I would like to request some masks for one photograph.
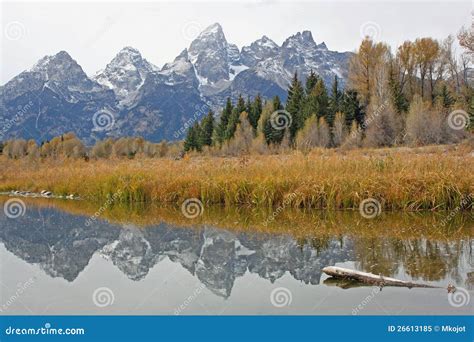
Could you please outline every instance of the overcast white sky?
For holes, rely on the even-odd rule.
[[[126,2],[109,1],[104,3],[84,2],[1,2],[2,45],[1,50],[1,85],[33,64],[42,57],[65,49],[81,65],[87,74],[91,75],[106,65],[120,49],[126,46],[132,46],[140,50],[143,56],[160,67],[165,63],[173,60],[190,42],[199,30],[217,21],[223,26],[227,40],[241,47],[265,35],[280,44],[290,35],[303,30],[311,30],[317,43],[325,41],[329,49],[341,51],[354,51],[361,40],[361,29],[375,28],[377,39],[385,41],[394,46],[407,39],[428,36],[440,39],[457,32],[461,26],[471,24],[472,1],[423,1],[419,2],[399,1],[303,1],[276,1],[257,0],[253,1],[222,1]]]

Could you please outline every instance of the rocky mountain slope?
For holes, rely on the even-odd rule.
[[[239,95],[254,97],[259,92],[265,99],[278,95],[285,101],[287,87],[295,71],[303,80],[312,68],[330,85],[336,75],[343,85],[345,81],[350,53],[341,53],[329,50],[324,43],[316,44],[310,31],[299,32],[285,40],[281,46],[265,36],[240,49],[234,44],[228,42],[221,26],[216,23],[205,29],[173,62],[167,63],[160,69],[143,58],[139,51],[131,47],[124,47],[104,69],[89,78],[78,64],[67,52],[62,51],[55,55],[45,57],[29,70],[22,72],[0,88],[0,141],[13,137],[31,138],[41,141],[71,130],[88,143],[93,143],[96,138],[138,135],[154,141],[183,139],[182,129],[185,124],[201,118],[210,108],[218,110],[228,96],[235,98]]]

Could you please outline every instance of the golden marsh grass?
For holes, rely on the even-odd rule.
[[[474,189],[474,158],[471,150],[454,147],[439,146],[420,149],[386,149],[343,152],[332,150],[315,150],[306,155],[296,152],[281,155],[253,156],[243,158],[195,157],[180,160],[162,159],[134,159],[92,160],[88,162],[81,160],[47,160],[32,162],[26,159],[16,160],[1,159],[0,191],[20,190],[39,191],[46,189],[56,194],[75,194],[86,200],[104,201],[120,191],[113,201],[121,203],[147,202],[178,204],[189,198],[198,198],[207,206],[216,204],[228,207],[244,206],[266,208],[284,205],[288,207],[336,209],[358,208],[361,201],[367,198],[374,198],[380,201],[385,210],[453,209],[463,205],[464,209],[472,207],[472,196]],[[466,198],[470,199],[466,205]]]

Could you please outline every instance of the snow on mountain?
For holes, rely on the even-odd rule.
[[[208,80],[209,83],[214,84],[221,80],[229,80],[229,63],[228,44],[224,34],[222,28],[219,24],[213,24],[204,30],[191,44],[188,51],[190,59],[196,69],[198,75]]]
[[[138,89],[142,86],[147,75],[150,73],[158,70],[159,69],[142,57],[139,51],[131,47],[125,47],[118,53],[106,67],[105,69],[98,72],[93,78],[95,80],[99,83],[113,90],[121,102],[122,103],[127,103],[132,101]]]
[[[316,44],[310,31],[299,32],[287,38],[280,47],[266,35],[239,50],[236,45],[228,42],[220,25],[215,23],[203,30],[199,36],[171,62],[159,69],[142,57],[139,51],[130,47],[123,48],[105,68],[90,78],[84,72],[79,64],[65,51],[41,59],[29,70],[23,72],[0,88],[0,124],[15,116],[19,107],[31,103],[28,114],[23,115],[26,123],[11,128],[6,136],[20,136],[27,138],[43,139],[72,130],[80,137],[87,141],[93,141],[95,137],[92,118],[95,113],[105,108],[114,113],[114,132],[101,132],[102,135],[140,135],[153,141],[177,139],[176,132],[181,130],[183,124],[196,116],[196,108],[199,108],[198,118],[211,107],[217,111],[229,96],[235,99],[240,95],[252,97],[259,93],[266,99],[278,95],[284,102],[289,82],[296,71],[302,82],[312,69],[322,77],[329,88],[336,76],[340,78],[340,84],[344,85],[348,70],[349,52],[341,53],[329,50],[324,42]]]
[[[240,95],[253,97],[258,92],[264,97],[280,96],[284,101],[286,97],[286,90],[295,72],[303,82],[312,70],[321,76],[329,88],[336,76],[340,78],[340,84],[344,85],[344,81],[347,76],[347,66],[350,53],[340,53],[329,50],[324,42],[317,44],[314,40],[310,31],[303,31],[295,34],[285,40],[281,47],[265,36],[249,45],[242,48],[240,56],[241,66],[235,76],[231,78],[231,83],[217,94],[213,94],[213,100],[221,106],[224,102],[226,97],[230,96],[234,99]]]
[[[170,85],[174,85],[187,80],[191,79],[193,74],[195,74],[195,70],[193,65],[189,59],[189,55],[186,48],[175,59],[172,63],[168,63],[164,65],[162,69],[157,74],[161,75],[166,77],[165,84]]]
[[[240,59],[240,53],[238,48],[237,45],[233,44],[228,44],[227,49],[228,58],[229,64],[236,65],[237,65],[241,64]]]
[[[21,73],[0,88],[0,126],[11,127],[0,138],[5,139],[13,137],[42,141],[72,131],[85,140],[92,139],[94,124],[92,119],[95,113],[106,108],[114,110],[116,103],[116,99],[113,92],[88,77],[78,63],[65,51],[61,51],[53,56],[47,56],[38,61],[32,68]],[[13,118],[17,118],[17,122],[14,126],[4,124],[10,122]]]
[[[264,36],[258,40],[254,42],[249,46],[243,46],[241,53],[241,57],[242,63],[250,67],[254,66],[259,62],[266,59],[277,55],[279,50],[279,46],[274,42],[266,36]]]
[[[335,74],[342,79],[340,84],[344,84],[344,79],[347,75],[347,64],[351,53],[341,53],[328,50],[325,43],[316,44],[310,31],[304,31],[297,33],[286,40],[282,45],[279,58],[283,63],[284,68],[292,74],[296,71],[301,78],[306,77],[312,69],[323,78],[327,86],[332,84]]]

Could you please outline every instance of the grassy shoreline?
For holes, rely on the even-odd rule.
[[[253,156],[236,158],[192,157],[181,160],[161,159],[134,159],[92,160],[88,162],[81,160],[46,160],[33,162],[25,159],[11,160],[0,156],[0,191],[20,190],[39,191],[45,189],[60,195],[74,194],[88,200],[105,201],[113,197],[115,202],[122,203],[146,202],[180,204],[188,198],[197,198],[207,205],[263,207],[289,207],[329,209],[340,209],[357,208],[364,199],[373,198],[379,201],[385,210],[444,210],[460,208],[472,209],[472,195],[474,191],[474,158],[470,146],[435,146],[421,149],[400,148],[394,149],[361,150],[346,152],[334,150],[314,150],[306,155],[296,152],[281,155]]]

